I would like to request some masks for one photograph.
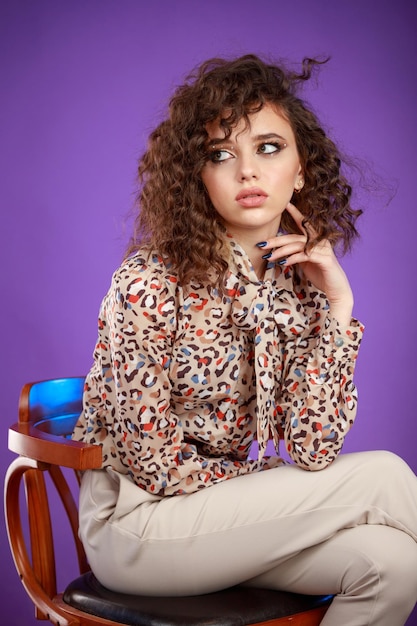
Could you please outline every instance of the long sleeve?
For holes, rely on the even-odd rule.
[[[303,311],[307,313],[307,327],[286,344],[283,370],[283,380],[277,410],[287,452],[296,464],[308,470],[318,470],[324,468],[336,458],[343,445],[344,439],[355,419],[357,407],[357,394],[353,379],[355,363],[363,331],[361,324],[353,319],[349,328],[342,334],[337,323],[330,315],[328,305],[323,293],[317,292],[311,284],[298,285],[298,297]]]

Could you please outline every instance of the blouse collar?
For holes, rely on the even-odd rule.
[[[292,292],[293,286],[293,271],[291,267],[282,268],[272,261],[268,263],[262,280],[259,279],[247,254],[237,241],[231,235],[227,235],[231,250],[230,269],[235,276],[239,276],[247,282],[260,287],[265,283],[272,284],[276,287],[279,285],[283,288],[289,289]]]

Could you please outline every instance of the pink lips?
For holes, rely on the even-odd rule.
[[[259,207],[264,203],[268,196],[262,189],[256,187],[252,187],[254,188],[244,189],[238,193],[235,199],[240,205],[246,208]]]

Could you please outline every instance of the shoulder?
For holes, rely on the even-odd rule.
[[[114,273],[112,277],[112,288],[124,292],[136,292],[145,288],[151,290],[164,290],[175,291],[178,286],[178,279],[169,262],[156,252],[145,250],[141,250],[126,259]]]
[[[109,315],[133,316],[137,319],[145,318],[147,323],[156,322],[162,318],[166,321],[173,322],[178,306],[178,293],[179,289],[177,277],[165,260],[160,255],[146,251],[139,252],[125,260],[113,275],[111,285],[103,304]]]

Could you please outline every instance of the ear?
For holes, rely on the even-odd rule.
[[[304,177],[301,166],[300,166],[295,184],[294,191],[295,193],[299,193],[305,184]]]

